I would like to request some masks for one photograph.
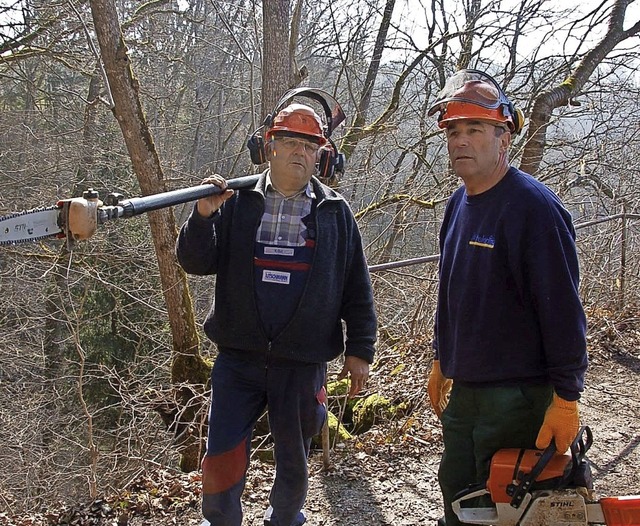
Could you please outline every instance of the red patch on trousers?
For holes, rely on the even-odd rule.
[[[318,402],[319,403],[324,405],[327,399],[327,393],[325,387],[323,386],[320,391],[316,394],[316,398]]]
[[[220,493],[229,489],[239,482],[243,478],[247,468],[246,439],[233,449],[218,455],[204,456],[202,463],[202,475],[203,493],[208,494]]]

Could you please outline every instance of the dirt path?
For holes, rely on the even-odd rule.
[[[428,407],[425,391],[430,351],[413,347],[411,356],[397,354],[386,358],[385,365],[375,371],[369,390],[396,399],[411,399],[413,410],[410,416],[376,426],[353,441],[339,445],[331,454],[332,469],[328,472],[323,471],[321,451],[315,451],[310,458],[310,488],[306,508],[309,518],[307,526],[406,526],[433,525],[442,512],[436,473],[442,446],[439,423]],[[640,494],[640,355],[640,325],[636,316],[633,324],[610,324],[593,330],[590,345],[590,367],[587,377],[587,387],[580,405],[583,424],[590,425],[594,435],[594,444],[589,453],[597,495],[602,496]],[[198,474],[181,474],[166,469],[144,476],[127,490],[127,500],[117,496],[59,513],[19,518],[0,517],[0,526],[41,526],[59,524],[126,526],[195,526],[200,524],[200,483]],[[273,470],[273,465],[253,459],[244,496],[245,510],[244,526],[261,526]],[[409,364],[400,372],[396,371],[398,362]],[[124,507],[130,509],[127,515],[115,510]]]
[[[407,438],[386,444],[391,429],[375,429],[361,436],[352,444],[344,445],[332,455],[334,470],[328,473],[322,472],[322,459],[319,451],[310,458],[311,474],[309,495],[306,507],[309,517],[308,526],[392,526],[433,525],[442,514],[440,493],[437,482],[437,468],[441,451],[441,437],[439,423],[424,405],[413,416],[414,424]],[[628,351],[614,345],[592,350],[586,389],[580,406],[582,422],[592,428],[594,443],[588,455],[592,463],[596,494],[602,496],[640,494],[640,387],[640,349],[633,338]],[[271,466],[253,465],[247,492],[246,526],[262,526],[262,514],[271,475]]]
[[[395,434],[393,429],[375,429],[361,436],[353,443],[340,447],[332,457],[336,470],[323,474],[321,454],[313,455],[310,461],[311,471],[310,490],[306,508],[309,512],[308,526],[404,526],[433,524],[441,514],[441,499],[436,476],[441,448],[440,427],[423,400],[412,416],[414,424],[404,439],[387,444],[388,437]],[[590,356],[591,362],[587,377],[587,386],[580,405],[582,423],[591,427],[594,437],[594,443],[588,455],[591,461],[597,496],[640,494],[640,331],[634,329],[614,334],[611,339],[591,343]],[[258,469],[260,475],[253,475],[248,488],[249,501],[246,507],[246,526],[262,526],[262,511],[267,495],[264,488],[269,485],[270,475],[264,474],[264,466]]]

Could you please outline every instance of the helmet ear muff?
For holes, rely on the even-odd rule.
[[[337,182],[338,174],[343,174],[346,160],[344,153],[338,152],[337,148],[334,142],[329,139],[329,147],[322,149],[318,165],[318,178],[323,182],[330,185],[333,183]]]
[[[260,165],[266,162],[266,152],[264,140],[259,131],[255,131],[250,137],[247,142],[247,147],[250,153],[250,157],[253,164]]]
[[[320,158],[318,164],[318,177],[324,181],[328,181],[332,179],[334,175],[335,169],[334,163],[335,159],[335,150],[332,148],[325,148],[321,151]]]
[[[253,164],[260,165],[267,161],[265,142],[262,134],[262,130],[268,129],[272,124],[274,112],[266,116],[261,127],[254,131],[247,141],[247,147],[249,151],[251,160]]]
[[[518,108],[510,101],[506,107],[506,110],[511,118],[514,127],[513,134],[519,134],[522,130],[524,123],[524,114],[522,110]]]
[[[515,134],[519,134],[523,129],[525,117],[523,112],[520,108],[514,107],[513,110],[512,117],[515,130],[514,131]]]

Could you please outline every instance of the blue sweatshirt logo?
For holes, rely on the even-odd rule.
[[[469,245],[485,248],[493,249],[495,244],[495,237],[492,235],[488,235],[474,234],[472,238],[469,242]]]

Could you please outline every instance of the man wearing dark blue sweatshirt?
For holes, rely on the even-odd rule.
[[[372,288],[359,230],[351,210],[344,198],[313,176],[317,166],[338,153],[329,139],[330,131],[311,107],[302,104],[278,105],[262,134],[252,143],[256,157],[270,162],[255,187],[233,192],[219,175],[203,180],[223,188],[223,193],[200,199],[186,223],[182,226],[177,243],[177,258],[186,272],[199,275],[216,275],[215,300],[203,329],[220,350],[211,373],[212,387],[207,449],[203,462],[203,513],[210,526],[242,526],[241,500],[248,468],[253,427],[266,408],[274,446],[276,472],[264,521],[265,526],[300,526],[307,520],[302,509],[308,490],[307,458],[312,437],[319,433],[327,415],[324,390],[327,362],[344,354],[344,367],[339,376],[350,378],[350,396],[357,394],[365,384],[374,355],[376,322]],[[327,120],[337,113],[328,111]]]
[[[553,439],[559,452],[567,451],[579,428],[578,404],[587,366],[586,321],[578,290],[579,272],[572,219],[556,195],[533,177],[509,165],[508,154],[512,133],[520,132],[522,117],[491,76],[475,70],[461,70],[448,81],[429,113],[438,113],[439,126],[445,129],[449,156],[453,170],[465,183],[449,199],[440,232],[440,278],[434,341],[435,356],[428,387],[430,401],[443,426],[444,451],[439,470],[439,480],[443,495],[446,526],[462,524],[450,506],[455,495],[469,485],[487,481],[491,457],[500,448],[545,448]]]

